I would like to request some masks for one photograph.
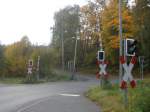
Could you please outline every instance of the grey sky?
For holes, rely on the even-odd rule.
[[[50,26],[54,25],[53,24],[53,20],[54,12],[59,11],[59,9],[63,8],[68,5],[78,4],[81,5],[85,4],[87,0],[0,0],[0,40],[2,44],[10,44],[14,42],[18,41],[25,35],[27,35],[32,43],[37,44],[35,43],[41,44],[45,44],[47,45],[50,41],[50,36],[51,38],[50,31]]]

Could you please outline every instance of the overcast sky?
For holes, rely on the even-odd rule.
[[[45,44],[47,45],[50,41],[50,36],[51,38],[50,31],[50,26],[53,26],[54,21],[53,20],[54,13],[60,9],[66,7],[64,6],[76,4],[82,5],[87,3],[86,0],[0,0],[0,42],[3,44],[10,44],[14,42],[18,41],[25,35],[27,35],[32,43],[37,44],[35,43],[41,44]]]

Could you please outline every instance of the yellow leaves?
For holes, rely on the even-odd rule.
[[[132,21],[132,17],[128,15],[126,15],[122,18],[127,22],[125,23],[131,23]]]
[[[119,48],[119,37],[117,36],[112,36],[109,44],[111,47],[111,48],[115,49]]]
[[[118,19],[115,18],[111,20],[106,23],[104,28],[108,28],[106,29],[110,28],[115,27],[118,29],[119,22]]]
[[[7,69],[8,73],[15,74],[23,74],[26,70],[26,64],[29,53],[31,49],[29,51],[29,46],[28,46],[30,42],[29,42],[25,40],[27,38],[22,39],[22,40],[10,45],[5,47],[5,53],[4,51],[5,58],[7,61],[7,65],[8,63]]]
[[[119,37],[119,25],[118,8],[117,9],[118,5],[118,4],[117,0],[110,0],[110,1],[106,8],[103,12],[102,19],[103,32],[102,35],[105,42],[105,49],[108,49],[107,53],[111,55],[111,52],[109,52],[113,49],[118,49],[120,44]],[[122,20],[123,34],[123,38],[127,38],[127,37],[135,35],[134,34],[134,24],[133,20],[132,15],[128,8],[122,8],[122,16],[123,22]]]
[[[123,38],[133,37],[133,33],[131,32],[126,33],[122,34],[124,35]]]
[[[112,20],[112,24],[117,25],[119,25],[119,22],[117,18],[116,18]]]

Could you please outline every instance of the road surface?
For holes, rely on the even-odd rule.
[[[5,85],[0,84],[0,112],[99,112],[99,107],[95,104],[83,96],[84,92],[89,89],[88,88],[93,86],[98,85],[98,81],[94,80],[90,80],[86,81],[80,81],[74,82],[76,81],[70,82],[53,82],[44,84],[30,85]]]

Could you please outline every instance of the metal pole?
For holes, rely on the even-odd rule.
[[[67,65],[67,70],[70,71],[69,62],[68,60]]]
[[[120,47],[119,56],[123,56],[123,49],[122,42],[123,38],[122,33],[122,0],[119,0],[119,31],[120,43]],[[128,92],[127,88],[125,89],[124,90],[124,99],[125,107],[129,106],[128,105]],[[121,63],[119,63],[119,81],[120,83],[122,79],[123,69]]]
[[[119,31],[120,43],[120,47],[119,56],[122,56],[123,55],[122,48],[122,10],[121,6],[122,8],[122,4],[121,0],[119,0]],[[119,82],[121,82],[122,76],[123,71],[121,63],[119,63]]]
[[[39,80],[39,72],[40,60],[40,56],[38,56],[37,69],[37,80]]]
[[[62,24],[61,27],[61,35],[62,47],[62,69],[64,72],[64,42],[63,29],[63,23]],[[62,16],[62,23],[63,22],[63,17]]]
[[[141,78],[143,81],[144,77],[143,71],[144,67],[144,56],[141,56]]]
[[[99,11],[98,8],[98,4],[96,4],[96,27],[98,34],[99,32],[99,38],[100,36],[99,40],[100,44],[100,49],[101,51],[103,46],[102,45],[102,41],[100,29],[100,24],[98,23],[100,23],[98,11]]]
[[[72,81],[74,79],[74,75],[76,70],[76,60],[77,48],[77,41],[78,37],[77,35],[75,42],[75,50],[74,57],[73,66],[73,70]]]
[[[140,55],[138,59],[139,59],[140,72],[140,78],[142,81],[142,68],[141,61],[141,57]]]
[[[100,44],[99,42],[100,50],[103,50],[102,41],[101,33],[100,26],[100,22],[99,15],[98,11],[100,11],[98,9],[99,7],[97,2],[96,7],[96,30],[98,34],[99,32],[99,40]],[[103,81],[104,83],[103,78],[103,74],[100,79],[100,83],[101,89],[103,86]]]
[[[143,59],[142,62],[142,67],[141,68],[142,80],[144,79],[143,70],[144,66],[143,68]]]
[[[74,60],[74,72],[76,68],[75,64],[76,66],[76,59],[77,47],[77,37],[76,39],[75,45],[75,49]]]
[[[76,69],[76,59],[77,55],[76,57],[77,53],[77,42],[79,38],[80,34],[80,28],[79,26],[76,33],[76,37],[75,40],[76,38],[75,43],[75,51],[74,55],[73,68],[72,81],[74,78],[74,77]],[[80,23],[80,17],[79,10],[79,6],[77,10],[79,11],[77,11],[78,13],[79,18],[78,16],[78,18]]]
[[[129,107],[128,106],[128,89],[126,89],[128,88],[124,89],[124,100],[125,108]]]

